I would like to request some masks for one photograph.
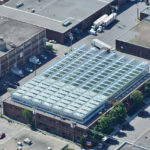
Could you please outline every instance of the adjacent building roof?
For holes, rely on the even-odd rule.
[[[18,0],[11,0],[4,5],[6,6],[0,6],[0,12],[3,16],[7,17],[24,22],[39,26],[48,29],[58,32],[63,33],[70,29],[74,26],[78,24],[82,21],[95,13],[99,10],[104,7],[109,3],[112,1],[106,0],[78,0],[62,0],[64,1],[56,0],[46,0],[38,2],[39,1],[24,0],[20,1],[24,3],[25,4],[21,7],[16,9],[16,5],[18,2]],[[63,22],[68,19],[70,19],[72,23],[68,26],[66,27],[62,26]],[[34,9],[36,13],[31,13],[32,9]]]
[[[10,19],[0,16],[0,38],[1,38],[6,42],[6,46],[7,50],[9,50],[14,49],[11,47],[17,47],[19,46],[30,39],[31,38],[35,36],[37,34],[46,29],[44,29],[40,27],[35,26],[25,23],[21,22],[11,19]],[[6,52],[4,51],[0,51],[0,56],[4,55],[7,51]]]
[[[147,19],[149,18],[145,19],[141,22],[135,26],[127,32],[120,36],[117,40],[118,40],[129,43],[143,47],[148,48],[150,49],[150,29],[149,31],[150,25],[150,20]]]
[[[148,71],[148,64],[144,62],[138,62],[134,59],[130,59],[123,56],[119,56],[114,53],[113,52],[109,53],[104,50],[99,50],[94,47],[90,48],[84,45],[82,45],[57,62],[29,81],[14,92],[12,94],[12,99],[15,101],[31,107],[34,107],[40,110],[48,112],[55,115],[62,116],[67,119],[76,121],[83,124],[87,121],[102,109],[104,105],[108,100],[112,100],[115,96],[122,92],[136,80],[144,76]]]

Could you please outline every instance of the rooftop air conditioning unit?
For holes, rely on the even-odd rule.
[[[66,19],[63,23],[62,25],[66,27],[70,25],[71,23],[72,25],[72,22],[70,18],[68,19]]]

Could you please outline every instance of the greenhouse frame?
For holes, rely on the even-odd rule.
[[[82,45],[75,49],[57,62],[46,69],[38,75],[20,87],[11,94],[12,100],[18,103],[61,117],[77,122],[81,124],[84,124],[91,118],[104,108],[106,103],[110,102],[112,100],[118,95],[123,92],[126,88],[136,82],[136,80],[141,78],[147,75],[149,70],[148,63],[144,62],[137,61],[133,58],[128,58],[122,55],[118,56],[115,52],[108,52],[105,50],[99,50],[93,47],[87,47],[86,45]]]

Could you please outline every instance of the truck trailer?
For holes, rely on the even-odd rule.
[[[101,25],[102,25],[104,21],[108,16],[109,15],[105,14],[99,18],[95,21],[94,21],[93,25],[96,29],[97,28]]]
[[[97,39],[93,39],[91,44],[95,47],[99,49],[105,48],[106,49],[111,49],[113,48],[109,45]]]
[[[103,22],[103,26],[106,27],[116,19],[117,15],[116,13],[114,13],[110,14],[107,18],[105,18]]]

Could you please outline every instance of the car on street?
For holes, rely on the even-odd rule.
[[[27,72],[32,73],[33,71],[33,69],[29,67],[26,67],[24,70]]]
[[[46,60],[47,60],[47,56],[43,54],[41,54],[40,57],[41,59]]]
[[[2,139],[6,136],[4,132],[1,132],[0,135],[0,139]]]

